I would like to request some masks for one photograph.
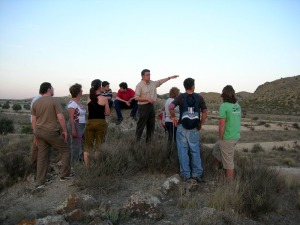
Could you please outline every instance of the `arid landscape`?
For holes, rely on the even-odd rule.
[[[60,158],[54,149],[51,155],[51,164],[48,175],[51,181],[44,189],[35,189],[34,174],[30,166],[30,154],[33,138],[30,126],[30,110],[23,106],[30,104],[31,99],[18,100],[8,99],[0,99],[0,117],[3,123],[0,138],[0,224],[7,224],[137,224],[174,224],[178,225],[207,224],[243,224],[247,225],[266,224],[300,224],[300,76],[284,78],[260,85],[254,93],[241,92],[237,94],[243,113],[240,141],[237,145],[235,157],[236,169],[236,180],[229,185],[225,182],[223,169],[215,173],[212,169],[212,148],[218,137],[218,107],[221,102],[220,93],[201,93],[205,100],[209,109],[207,121],[200,132],[202,162],[204,166],[205,182],[196,184],[181,182],[178,172],[178,164],[175,146],[171,160],[166,157],[166,135],[157,117],[155,139],[152,144],[135,143],[134,138],[136,122],[130,119],[128,109],[124,113],[124,122],[118,126],[114,125],[117,119],[114,109],[108,118],[109,130],[99,159],[92,162],[90,167],[85,168],[80,161],[75,168],[76,178],[61,183],[59,179]],[[157,115],[163,106],[166,96],[162,94],[155,104]],[[58,98],[64,108],[67,104],[69,97]],[[3,122],[12,121],[13,131],[3,132],[11,124]],[[13,110],[14,105],[22,105],[21,109]],[[9,104],[9,108],[5,110],[4,104]]]

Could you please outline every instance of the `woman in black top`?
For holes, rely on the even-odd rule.
[[[85,134],[84,155],[84,160],[86,165],[88,165],[89,155],[91,151],[95,151],[95,158],[99,153],[101,144],[104,140],[107,129],[107,123],[105,120],[105,116],[110,116],[110,110],[107,98],[100,95],[101,91],[101,81],[98,79],[92,81],[90,90],[90,94],[87,102],[88,108],[88,120],[86,124]]]

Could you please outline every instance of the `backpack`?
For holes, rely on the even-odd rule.
[[[198,128],[199,130],[200,116],[200,112],[198,98],[198,94],[195,93],[191,94],[184,93],[182,94],[181,94],[183,98],[183,108],[181,112],[181,122],[182,126],[186,129],[191,129]]]

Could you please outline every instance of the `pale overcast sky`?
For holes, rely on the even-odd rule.
[[[97,79],[110,81],[112,90],[116,92],[120,82],[126,82],[133,90],[141,78],[140,72],[146,68],[151,69],[151,79],[155,80],[178,74],[179,78],[169,81],[158,88],[158,93],[163,94],[168,92],[171,87],[176,86],[183,92],[183,80],[188,77],[196,78],[196,92],[220,92],[225,85],[231,84],[237,92],[242,91],[254,92],[258,85],[284,77],[300,75],[300,0],[214,0],[210,1],[192,0],[65,0],[0,0],[0,98],[12,98],[16,99],[29,98],[37,95],[40,84],[45,81],[51,82],[55,90],[55,96],[67,96],[69,87],[76,82],[82,84],[84,93],[88,94],[91,81]]]

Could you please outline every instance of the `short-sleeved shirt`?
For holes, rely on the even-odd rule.
[[[75,114],[74,112],[73,118],[75,123],[86,123],[86,118],[85,120],[86,113],[86,109],[82,106],[78,105],[75,101],[71,100],[70,100],[67,107],[69,108],[67,109],[73,108],[71,109],[75,109]]]
[[[160,81],[151,81],[150,79],[149,83],[146,84],[144,81],[141,81],[137,84],[135,92],[135,96],[137,96],[143,98],[150,98],[154,100],[155,102],[157,99],[157,92],[156,88],[160,86],[161,85]],[[148,104],[148,102],[142,102],[138,101],[138,103],[139,105]]]
[[[225,102],[220,105],[219,112],[219,118],[223,118],[226,120],[225,124],[225,128],[223,136],[223,139],[228,140],[238,140],[240,137],[241,116],[241,108],[239,104],[238,103],[232,104],[234,103]]]
[[[126,92],[123,92],[119,90],[116,96],[122,99],[123,100],[127,101],[129,100],[135,96],[135,92],[130,88],[127,88]]]
[[[42,95],[38,95],[34,97],[31,102],[30,108],[32,108],[33,103],[38,99],[41,97],[42,97]],[[32,123],[32,117],[31,115],[30,120]]]
[[[42,96],[32,104],[31,115],[36,116],[36,128],[48,131],[56,131],[59,129],[58,125],[58,121],[57,114],[61,114],[62,112],[61,106],[56,100],[56,99],[50,96]]]
[[[179,105],[180,114],[182,114],[184,109],[183,110],[184,104],[184,98],[180,93],[180,95],[176,97],[172,103],[173,104],[176,106]],[[198,95],[198,100],[197,98],[199,105],[199,110],[203,113],[207,111],[206,103],[205,102],[203,97],[199,94]],[[181,117],[179,120],[179,123],[181,123]]]
[[[171,116],[169,111],[169,107],[170,103],[175,99],[173,98],[168,98],[165,103],[165,122],[173,122],[171,118],[169,117]],[[178,107],[177,105],[174,109],[175,116],[178,118],[180,117],[179,105]]]

